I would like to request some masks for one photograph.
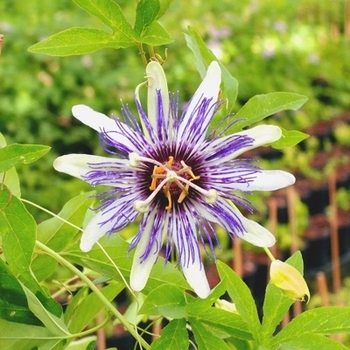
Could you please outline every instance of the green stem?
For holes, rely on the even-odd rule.
[[[149,344],[141,337],[139,335],[132,325],[128,322],[125,318],[108,300],[101,292],[95,284],[82,272],[78,269],[72,264],[62,257],[57,253],[42,243],[36,240],[36,246],[42,250],[55,259],[75,274],[81,278],[86,284],[99,298],[108,310],[116,317],[117,317],[131,335],[146,349],[150,348]]]
[[[143,62],[146,67],[148,63],[146,56],[146,54],[141,43],[139,43],[138,46],[139,52]]]
[[[70,222],[62,218],[58,215],[41,206],[36,204],[36,203],[30,201],[23,198],[18,198],[23,202],[29,204],[45,212],[54,217],[71,226],[75,228],[79,231],[83,231],[83,229],[82,228],[77,226]]]
[[[149,55],[151,58],[155,58],[156,57],[153,46],[148,45],[148,49]]]
[[[271,261],[275,261],[276,260],[271,252],[268,248],[264,247],[263,248],[264,250],[266,254],[267,254]]]

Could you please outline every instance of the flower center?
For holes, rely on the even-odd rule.
[[[196,176],[192,171],[192,168],[186,165],[184,161],[174,161],[174,157],[170,156],[168,160],[164,165],[164,167],[155,165],[153,171],[151,178],[152,178],[151,184],[149,188],[152,191],[156,190],[160,183],[162,183],[162,180],[167,179],[168,181],[163,185],[162,190],[168,201],[168,205],[164,209],[169,210],[172,208],[173,198],[177,199],[177,203],[181,203],[185,198],[188,194],[190,185],[189,182],[200,179],[200,176]],[[183,184],[180,180],[187,179],[187,183]]]
[[[149,189],[153,192],[144,200],[136,200],[133,204],[134,209],[142,213],[147,212],[152,201],[154,200],[158,193],[162,191],[168,203],[165,207],[166,211],[172,209],[174,200],[180,203],[188,196],[190,187],[200,194],[204,196],[206,203],[211,204],[215,203],[218,197],[217,191],[214,189],[209,189],[207,190],[194,183],[194,181],[200,179],[200,176],[196,176],[193,172],[191,167],[187,165],[183,160],[179,161],[174,160],[174,156],[170,156],[167,162],[163,163],[151,158],[141,156],[135,152],[129,153],[129,163],[131,167],[136,168],[140,167],[140,163],[148,163],[154,165],[153,172],[151,176],[151,182]]]

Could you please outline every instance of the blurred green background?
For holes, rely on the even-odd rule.
[[[176,41],[167,46],[168,58],[164,66],[171,91],[180,91],[180,101],[184,102],[190,98],[200,80],[191,51],[186,46],[184,35],[189,24],[197,30],[217,56],[239,82],[239,95],[235,110],[256,94],[278,91],[288,91],[306,95],[310,98],[306,105],[296,113],[273,116],[273,122],[286,128],[302,130],[322,120],[329,120],[348,110],[350,102],[350,56],[349,52],[350,32],[350,2],[346,0],[284,0],[224,0],[218,1],[174,0],[169,10],[162,19],[163,24]],[[51,153],[34,164],[18,167],[24,197],[56,212],[70,198],[88,187],[81,182],[53,172],[52,161],[58,155],[70,153],[90,153],[101,154],[96,133],[73,119],[71,115],[71,107],[75,104],[84,103],[106,114],[118,113],[122,100],[133,108],[133,95],[135,86],[143,80],[144,68],[135,48],[120,50],[103,50],[90,55],[58,58],[29,53],[28,47],[61,30],[76,26],[84,26],[105,29],[102,23],[79,8],[71,0],[49,1],[29,0],[23,1],[1,0],[0,5],[0,31],[4,36],[3,50],[0,59],[0,130],[5,136],[8,143],[37,143],[52,146]],[[136,1],[116,0],[132,23]],[[290,167],[290,155],[279,160],[281,168]],[[350,139],[350,133],[346,132],[341,135],[345,141]],[[157,48],[157,52],[164,56],[164,48]]]

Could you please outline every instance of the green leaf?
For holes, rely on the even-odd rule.
[[[134,29],[139,35],[156,19],[158,14],[160,10],[160,5],[159,0],[140,0],[137,5],[136,12],[136,17]]]
[[[184,293],[182,290],[174,286],[161,285],[150,292],[146,298],[140,310],[139,309],[139,314],[156,315],[161,315],[168,318],[182,318],[186,316],[186,312],[185,307],[186,303]]]
[[[234,347],[232,349],[230,346],[230,349],[239,350],[254,350],[251,346],[251,342],[235,338],[232,337],[228,339],[227,338],[226,342]],[[260,347],[259,350],[262,350]]]
[[[250,333],[248,325],[243,321],[241,316],[237,314],[213,307],[206,307],[208,308],[198,307],[201,305],[195,302],[194,303],[188,304],[186,309],[187,311],[187,315],[193,319],[196,319],[204,325],[211,329],[211,332],[222,338],[226,338],[233,337],[246,340],[252,340],[252,334]]]
[[[155,21],[154,21],[147,27],[143,33],[141,38],[139,40],[140,42],[145,44],[154,46],[165,45],[170,43],[174,41],[167,31],[165,29],[159,22]]]
[[[30,47],[28,50],[32,52],[55,56],[63,56],[87,54],[105,48],[112,48],[117,49],[130,46],[134,43],[118,33],[110,34],[98,29],[81,27],[76,27],[65,30],[53,35],[45,40],[38,43]]]
[[[271,144],[272,147],[276,149],[282,149],[286,147],[292,147],[309,137],[309,135],[305,133],[301,132],[297,130],[286,130],[282,128],[282,135],[280,139]]]
[[[29,308],[26,296],[21,285],[15,276],[11,272],[4,261],[0,258],[0,319],[4,319],[9,321],[39,326],[39,325],[43,325],[40,321],[32,312]]]
[[[276,345],[283,343],[287,340],[298,338],[303,335],[312,333],[323,334],[350,333],[350,307],[322,307],[305,311],[292,320],[273,340],[272,344]]]
[[[189,27],[189,34],[185,34],[185,37],[187,45],[190,48],[194,55],[197,68],[203,80],[206,73],[206,69],[211,62],[217,59],[210,49],[206,45],[205,43],[199,35],[193,28]],[[226,115],[231,112],[237,97],[238,91],[238,83],[237,81],[224,66],[220,62],[220,66],[222,75],[222,94],[221,98],[228,100],[223,109],[222,115]],[[213,125],[217,124],[218,121],[214,118]],[[222,118],[220,115],[216,118]]]
[[[42,145],[22,144],[12,144],[0,149],[0,172],[4,172],[8,170],[12,167],[20,163],[27,164],[31,163],[35,161],[45,155],[50,149],[50,147]]]
[[[193,300],[189,301],[189,299],[190,295],[186,296],[188,302],[188,306],[187,306],[190,310],[194,310],[196,309],[200,311],[201,310],[207,309],[212,307],[212,306],[220,297],[226,293],[226,285],[224,281],[220,281],[211,291],[208,297],[204,299],[198,298],[193,298]]]
[[[265,297],[263,307],[263,314],[262,327],[260,333],[260,341],[264,346],[268,347],[269,343],[276,328],[282,320],[284,316],[288,311],[290,307],[295,301],[289,297],[285,295],[281,289],[270,283],[269,283],[266,289]],[[303,272],[303,260],[300,251],[297,251],[285,262],[294,267],[302,274]]]
[[[303,275],[304,271],[304,265],[302,255],[300,251],[296,251],[293,255],[288,258],[285,262],[294,267]]]
[[[37,326],[10,322],[6,320],[0,319],[0,348],[8,350],[30,349],[32,350],[36,349],[43,350],[51,350],[63,340],[57,337],[46,328]]]
[[[190,317],[188,322],[190,322],[192,331],[194,335],[198,350],[229,350],[229,348],[225,341],[218,337],[217,337],[211,332],[210,327],[207,327],[199,321],[194,318]]]
[[[229,267],[218,260],[217,264],[218,270],[221,280],[225,280],[228,293],[236,307],[237,310],[243,320],[248,326],[250,331],[253,335],[255,339],[259,339],[259,334],[261,327],[255,303],[250,290],[240,277]]]
[[[258,122],[271,115],[284,110],[297,110],[307,101],[307,97],[298,94],[287,92],[275,92],[266,94],[253,96],[235,115],[236,119],[242,118],[230,128],[230,133],[235,132]]]
[[[22,286],[27,298],[29,308],[38,319],[44,324],[46,329],[48,329],[51,333],[55,335],[64,337],[69,335],[67,327],[61,317],[58,317],[47,309],[45,307],[41,302],[37,296],[32,293],[29,289],[22,285]]]
[[[88,268],[108,277],[118,281],[122,280],[118,272],[115,267],[111,265],[110,261],[96,244],[90,252],[84,254],[76,245],[70,247],[63,252],[66,259],[77,264]],[[143,291],[146,294],[163,284],[170,286],[174,286],[183,289],[190,289],[182,274],[170,263],[164,264],[164,259],[159,257],[151,272],[149,279]],[[98,241],[104,248],[112,260],[115,261],[119,270],[125,278],[129,278],[133,256],[133,252],[128,252],[129,244],[122,239],[117,233],[111,236],[105,236]],[[136,228],[131,225],[125,230],[132,230]]]
[[[86,11],[100,19],[102,22],[112,29],[114,33],[118,33],[119,41],[126,42],[132,42],[137,36],[135,32],[131,26],[126,19],[121,8],[115,1],[111,0],[73,0],[73,2]]]
[[[88,294],[88,290],[84,288],[83,298],[78,296],[79,303],[77,305],[74,301],[76,297],[75,295],[72,301],[70,302],[74,304],[74,309],[69,308],[68,314],[65,318],[67,324],[69,324],[69,331],[74,334],[82,331],[97,315],[104,307],[104,305],[100,298],[94,293]],[[103,295],[111,302],[125,287],[124,283],[117,283],[113,282],[104,287],[100,290]],[[69,314],[69,320],[67,317]]]
[[[16,170],[14,166],[5,172],[0,172],[0,179],[2,179],[2,183],[10,190],[12,194],[18,197],[21,197],[20,184],[19,178]],[[3,135],[0,133],[0,149],[6,147],[7,144],[5,139]]]
[[[188,350],[189,344],[188,333],[186,329],[186,319],[173,319],[167,326],[163,328],[161,333],[161,337],[155,340],[151,345],[150,350],[160,350],[169,349],[184,350]]]
[[[55,251],[58,252],[62,250],[73,241],[77,239],[77,234],[79,234],[79,229],[74,227],[71,225],[81,227],[84,221],[87,211],[92,204],[94,200],[93,196],[95,192],[90,192],[88,193],[84,193],[68,201],[64,206],[58,216],[72,224],[70,225],[55,217],[52,218],[40,223],[38,227],[37,239]],[[34,259],[32,263],[32,269],[38,280],[40,281],[50,276],[54,272],[57,265],[57,260],[47,255],[39,254]]]
[[[162,17],[169,7],[173,1],[174,0],[161,0],[160,3],[160,10],[159,10],[157,15],[156,18],[157,20]]]
[[[268,284],[266,291],[263,307],[263,315],[262,328],[260,334],[260,343],[266,346],[271,342],[272,335],[279,324],[288,311],[291,306],[295,301],[289,297],[285,295],[281,289],[272,284]]]
[[[93,350],[97,349],[97,345],[96,336],[89,336],[74,341],[69,344],[68,347],[64,348],[66,350]],[[112,348],[108,348],[108,350],[113,350]]]
[[[34,219],[26,209],[21,201],[16,197],[11,195],[6,191],[0,191],[0,208],[3,208],[0,212],[0,234],[2,237],[2,246],[4,256],[9,268],[14,275],[29,288],[33,291],[45,306],[54,314],[59,315],[62,313],[60,305],[46,295],[32,273],[31,269],[31,265],[36,238],[36,224]]]
[[[34,219],[26,209],[20,200],[16,196],[11,196],[9,192],[6,190],[4,191],[0,191],[0,208],[3,208],[0,212],[0,234],[2,237],[3,249],[5,257],[9,267],[14,275],[25,275],[29,274],[29,268],[31,263],[36,237],[36,224]]]
[[[4,179],[2,182],[3,186],[4,184],[12,194],[13,195],[19,198],[21,197],[20,181],[15,167],[11,168],[5,172],[0,173],[0,179]]]
[[[313,349],[322,350],[345,350],[349,348],[340,343],[333,340],[317,334],[309,333],[288,340],[278,345],[278,350],[315,350]]]

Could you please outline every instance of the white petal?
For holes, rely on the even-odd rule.
[[[213,105],[217,102],[219,94],[220,89],[221,77],[221,70],[218,62],[214,61],[208,66],[206,75],[195,93],[189,103],[189,105],[179,128],[178,135],[181,138],[186,131],[192,124],[196,122],[195,118],[193,118],[193,114],[200,101],[204,99],[211,99],[211,105]],[[214,110],[212,107],[211,113],[206,114],[206,120],[201,123],[206,126],[212,117]],[[203,134],[201,139],[203,140],[205,138],[205,134]]]
[[[202,258],[198,257],[194,263],[187,266],[183,266],[182,269],[184,275],[187,281],[197,295],[201,298],[207,298],[210,292],[210,289],[206,275],[204,267],[200,260]]]
[[[166,77],[163,69],[159,62],[153,61],[147,65],[146,70],[146,75],[148,79],[147,83],[148,91],[147,107],[148,117],[152,126],[154,130],[158,130],[157,123],[158,107],[159,105],[157,91],[160,91],[163,106],[164,119],[168,118],[169,112],[169,95]]]
[[[74,117],[86,125],[99,132],[103,129],[107,131],[117,131],[118,129],[115,121],[104,114],[100,113],[85,105],[75,105],[72,109],[72,113]]]
[[[89,223],[83,233],[80,244],[80,248],[83,252],[87,252],[91,250],[93,246],[101,237],[105,235],[108,230],[112,228],[113,224],[112,222],[106,224],[101,227],[100,222],[104,220],[102,217],[102,212],[98,212]]]
[[[195,235],[196,230],[194,222],[189,215],[187,223],[174,220],[173,223],[173,240],[179,256],[179,264],[188,283],[195,292],[200,298],[205,298],[210,294],[210,289],[205,272],[201,257],[197,239]]]
[[[83,154],[70,154],[63,156],[59,157],[54,161],[53,166],[56,170],[81,179],[87,174],[87,172],[91,171],[91,167],[89,167],[89,164],[98,164],[105,163],[109,165],[113,165],[115,163],[116,166],[121,166],[122,162],[125,162],[125,166],[127,166],[127,162],[119,159],[108,158],[100,156],[89,155]]]
[[[229,209],[233,210],[238,218],[242,224],[244,228],[245,232],[240,232],[237,230],[232,232],[226,223],[226,229],[241,238],[251,243],[256,246],[263,247],[269,247],[275,244],[276,240],[272,233],[254,221],[248,219],[243,216],[238,209],[234,209],[232,206],[228,206],[228,202],[222,202],[222,208],[226,207],[228,211]],[[197,204],[196,208],[203,217],[212,222],[219,224],[223,227],[223,223],[220,223],[218,219],[210,213],[207,210],[204,206]]]
[[[148,256],[145,260],[140,263],[141,256],[144,254],[145,250],[149,243],[150,239],[151,232],[154,224],[154,218],[156,214],[156,209],[150,215],[148,219],[147,223],[141,238],[136,247],[130,277],[130,285],[133,290],[138,291],[142,290],[146,284],[150,274],[152,268],[158,257],[159,253],[158,249],[157,242],[155,241]]]
[[[116,122],[116,121],[99,112],[94,111],[93,109],[85,105],[75,105],[72,109],[73,116],[80,121],[86,125],[99,132],[103,131],[108,132],[112,132],[117,133],[116,137],[118,142],[123,144],[127,147],[131,149],[135,149],[134,145],[130,142],[128,138],[124,136],[124,132],[120,128]],[[126,131],[130,129],[126,124],[119,122],[123,127]]]
[[[266,145],[278,140],[282,135],[282,131],[278,126],[272,125],[261,125],[254,127],[238,133],[236,134],[245,135],[254,139],[253,145],[243,148],[235,153],[235,157],[234,158],[248,150],[256,148],[263,145]]]
[[[277,242],[273,234],[265,228],[259,224],[252,220],[250,220],[241,215],[240,219],[244,227],[246,232],[242,233],[236,233],[237,236],[254,245],[260,247],[270,247],[272,246]]]
[[[272,191],[286,187],[295,184],[295,177],[291,174],[287,172],[278,170],[264,170],[264,171],[256,173],[256,177],[249,183],[236,183],[232,184],[232,188],[236,190],[247,191]]]

